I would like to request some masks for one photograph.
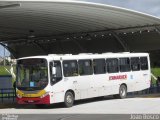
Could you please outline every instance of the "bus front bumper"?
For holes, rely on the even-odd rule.
[[[48,95],[42,98],[38,97],[23,97],[21,98],[17,97],[16,100],[17,98],[17,103],[20,104],[50,104],[50,96]]]

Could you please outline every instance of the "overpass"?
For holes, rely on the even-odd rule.
[[[125,52],[123,51],[137,52],[159,50],[160,42],[160,18],[150,15],[135,11],[113,6],[95,3],[77,1],[51,0],[18,0],[0,0],[0,44],[7,48],[12,54],[16,58],[27,56],[38,55],[44,55],[54,53],[60,54],[65,53],[70,53],[74,54],[87,52],[90,53],[115,52]]]

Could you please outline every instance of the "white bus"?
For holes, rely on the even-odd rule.
[[[111,95],[121,99],[126,98],[127,92],[131,92],[138,91],[146,89],[150,87],[151,74],[150,69],[150,61],[148,53],[105,53],[103,54],[90,54],[68,55],[70,54],[63,55],[59,55],[37,56],[21,58],[17,60],[17,100],[19,104],[33,104],[37,105],[50,104],[64,102],[65,106],[69,107],[73,106],[75,100],[85,99],[90,98]]]

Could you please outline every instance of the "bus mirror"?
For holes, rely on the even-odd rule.
[[[52,67],[52,75],[55,75],[56,73],[56,67]]]

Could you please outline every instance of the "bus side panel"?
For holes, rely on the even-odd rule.
[[[64,102],[64,99],[65,93],[67,89],[68,87],[69,89],[69,84],[66,84],[68,83],[63,81],[65,80],[61,80],[61,81],[57,83],[52,86],[51,85],[50,96],[50,100],[51,104],[54,103]]]
[[[90,95],[93,95],[89,97],[107,96],[106,95],[118,94],[119,90],[119,81],[109,80],[109,76],[112,75],[113,76],[117,74],[110,74],[110,75],[108,74],[102,74],[100,75],[93,75],[92,79],[94,79],[90,82],[91,84],[91,88],[93,89],[90,89],[90,91],[92,94]]]
[[[90,76],[77,76],[75,77],[68,77],[62,78],[64,79],[52,86],[51,87],[52,91],[51,89],[51,103],[65,102],[64,101],[65,93],[69,90],[73,91],[75,96],[75,100],[83,99],[88,98],[89,98],[88,90],[90,86],[89,80],[90,82]]]
[[[87,75],[89,76],[81,76],[75,77],[73,83],[73,87],[72,87],[75,92],[75,98],[76,100],[81,99],[89,98],[90,93],[89,95],[90,83],[91,79],[92,81],[91,75]]]
[[[142,72],[140,71],[134,71],[130,72],[130,74],[128,75],[127,88],[127,92],[130,92],[137,91],[139,87],[137,84],[137,81],[138,83],[141,78],[142,80],[141,76]]]
[[[143,70],[135,72],[136,77],[137,76],[136,80],[135,89],[132,90],[134,91],[138,91],[146,89],[150,87],[151,75],[150,65],[150,61],[149,56],[147,56],[148,62],[148,70]]]
[[[51,104],[56,103],[64,102],[64,92],[53,92],[55,93],[51,93],[50,96],[50,102]]]
[[[150,87],[150,83],[151,77],[150,78],[151,75],[149,70],[144,70],[146,71],[141,71],[141,73],[138,80],[137,81],[135,85],[136,85],[135,90],[133,91],[138,91],[146,89]]]
[[[131,83],[129,87],[128,88],[128,92],[131,92],[138,91],[146,89],[150,87],[151,74],[150,69],[150,64],[149,55],[148,58],[148,70],[133,71],[130,73],[132,73],[130,78],[132,81],[136,81],[132,83]]]

